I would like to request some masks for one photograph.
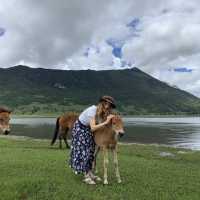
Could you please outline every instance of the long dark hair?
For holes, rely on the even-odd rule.
[[[107,110],[105,107],[106,102],[104,101],[100,102],[99,101],[99,105],[98,103],[97,108],[95,118],[96,123],[100,123],[105,121],[108,115],[111,114],[111,107],[112,109],[111,105]]]

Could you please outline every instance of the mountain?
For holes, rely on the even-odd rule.
[[[169,85],[150,76],[137,68],[118,70],[95,71],[91,70],[70,71],[60,70],[54,70],[39,68],[34,69],[24,66],[17,66],[9,68],[0,68],[0,105],[5,105],[13,109],[17,113],[48,113],[63,112],[69,110],[75,110],[80,111],[86,106],[97,103],[100,96],[105,94],[113,96],[117,100],[118,110],[125,114],[182,114],[180,113],[190,114],[199,113],[200,109],[200,99],[189,93]]]

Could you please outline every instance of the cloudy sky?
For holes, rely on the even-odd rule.
[[[200,5],[198,0],[132,0],[57,0],[43,0],[39,1],[33,0],[1,0],[0,7],[0,67],[9,67],[20,64],[36,67],[64,69],[92,69],[96,70],[119,69],[137,67],[157,78],[170,84],[190,92],[200,97]]]

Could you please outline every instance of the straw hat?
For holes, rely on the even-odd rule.
[[[110,103],[112,107],[112,108],[116,108],[116,106],[114,98],[110,96],[106,95],[104,96],[102,96],[99,101],[100,102],[104,101]]]

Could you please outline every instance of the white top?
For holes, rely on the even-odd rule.
[[[89,107],[82,112],[79,117],[79,121],[83,124],[87,126],[91,125],[90,124],[91,119],[95,116],[97,108],[97,106],[93,105]]]

